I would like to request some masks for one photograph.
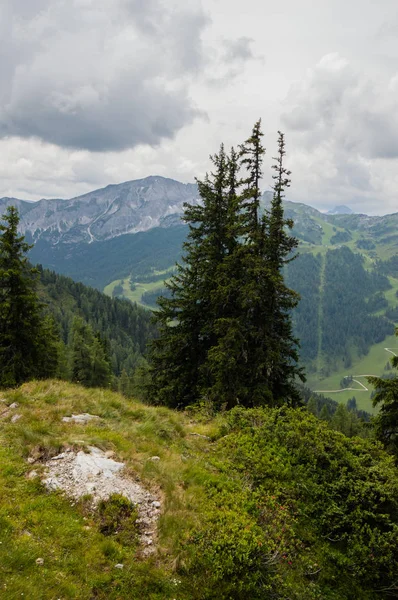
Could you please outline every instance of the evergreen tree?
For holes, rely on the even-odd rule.
[[[299,302],[299,295],[285,285],[283,270],[286,264],[295,259],[297,255],[292,255],[293,250],[297,247],[298,243],[297,239],[290,235],[288,230],[293,228],[293,221],[284,217],[283,199],[285,189],[290,186],[290,172],[284,167],[285,147],[284,135],[279,131],[278,152],[273,168],[276,172],[274,177],[273,197],[269,214],[263,216],[263,226],[266,233],[265,240],[265,254],[270,270],[270,291],[268,297],[269,305],[272,357],[268,373],[271,391],[274,399],[295,404],[300,404],[300,398],[294,383],[296,378],[306,381],[302,370],[298,366],[298,340],[293,336],[292,319],[292,312]]]
[[[380,409],[378,414],[373,421],[376,437],[391,451],[398,456],[398,376],[393,378],[367,377],[368,382],[375,387],[376,392],[373,397],[373,406],[380,405]],[[391,360],[392,366],[398,368],[398,356],[394,356]],[[396,334],[398,337],[398,329],[396,329]]]
[[[72,328],[72,338],[70,346],[70,366],[71,380],[87,387],[109,387],[111,380],[111,375],[110,360],[106,353],[104,346],[98,337],[94,335],[92,328],[79,317],[75,317]]]
[[[247,336],[250,352],[247,387],[251,394],[250,405],[267,404],[276,405],[286,403],[297,405],[301,403],[300,396],[296,389],[295,380],[298,376],[304,382],[302,370],[298,366],[298,341],[293,337],[292,329],[291,312],[298,302],[299,296],[285,285],[283,270],[284,266],[293,259],[292,252],[299,242],[286,231],[293,226],[293,221],[285,219],[283,205],[284,191],[290,184],[289,176],[290,172],[284,167],[285,143],[283,134],[279,132],[278,147],[278,155],[276,159],[273,194],[270,210],[265,212],[261,218],[254,219],[250,209],[247,215],[246,227],[247,245],[246,261],[247,267],[243,290],[242,306],[246,312]],[[254,187],[251,194],[246,191],[245,195],[252,198],[254,207],[258,211],[258,184],[254,175],[258,172],[264,150],[259,141],[262,134],[257,123],[252,138],[242,148],[243,161],[252,177],[247,180]]]
[[[271,211],[260,217],[260,182],[264,149],[261,142],[262,134],[260,121],[255,124],[251,137],[241,146],[239,155],[234,151],[227,157],[223,147],[212,159],[214,171],[198,184],[202,203],[197,206],[186,206],[184,217],[190,228],[183,264],[167,286],[172,298],[161,297],[155,318],[160,326],[160,337],[153,342],[150,358],[151,383],[149,387],[150,400],[176,407],[189,405],[202,397],[209,399],[214,406],[230,408],[238,404],[246,406],[288,404],[296,405],[300,402],[293,380],[302,374],[297,365],[297,342],[292,335],[290,310],[297,304],[298,296],[285,286],[282,271],[297,243],[284,229],[293,225],[284,216],[282,204],[283,192],[288,183],[289,172],[283,167],[284,139],[280,133],[276,180]],[[240,163],[246,169],[247,179],[238,181]]]
[[[199,191],[202,201],[201,205],[185,205],[184,220],[190,224],[188,238],[184,245],[183,265],[177,265],[177,272],[166,285],[171,293],[171,299],[163,296],[158,299],[159,309],[155,314],[155,319],[159,326],[160,335],[152,344],[150,359],[151,383],[148,390],[149,398],[152,402],[160,402],[172,407],[185,406],[196,401],[202,391],[210,385],[206,379],[209,375],[209,369],[205,365],[209,349],[217,343],[217,334],[215,323],[219,316],[217,309],[216,274],[231,246],[230,236],[233,235],[230,221],[236,222],[236,208],[231,209],[231,203],[235,201],[233,191],[235,180],[231,181],[231,174],[236,166],[236,155],[229,160],[222,145],[219,153],[211,157],[215,170],[202,181],[198,181]]]
[[[52,318],[44,315],[43,307],[39,301],[36,290],[38,270],[29,265],[26,255],[31,246],[24,241],[24,236],[18,235],[19,218],[17,209],[11,205],[3,217],[4,224],[0,224],[0,380],[1,387],[14,386],[33,378],[44,378],[52,376],[56,373],[58,356],[58,338]]]

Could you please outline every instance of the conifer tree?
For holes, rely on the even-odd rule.
[[[398,454],[398,375],[393,378],[384,379],[380,377],[367,377],[368,382],[375,387],[376,392],[373,398],[373,406],[380,405],[380,409],[378,414],[373,420],[376,437],[392,452],[397,456]],[[391,361],[393,367],[398,369],[398,356],[394,356]],[[394,335],[398,336],[398,327]]]
[[[265,150],[262,144],[261,122],[257,121],[250,137],[240,148],[239,156],[233,149],[227,158],[223,146],[213,158],[214,172],[198,183],[202,203],[197,206],[186,206],[184,217],[190,228],[183,264],[167,286],[171,292],[171,298],[161,297],[155,318],[160,326],[160,336],[153,342],[150,358],[151,383],[149,387],[150,400],[176,407],[185,406],[205,397],[216,406],[230,408],[238,403],[245,406],[299,404],[299,396],[295,389],[294,379],[302,374],[297,365],[297,341],[292,337],[291,312],[299,297],[284,284],[283,269],[297,243],[285,230],[293,224],[284,218],[282,202],[284,189],[289,185],[289,173],[283,165],[284,139],[280,133],[273,200],[269,212],[262,216],[260,212],[262,163]],[[241,165],[246,169],[246,178],[239,182],[238,176]]]
[[[294,382],[296,378],[306,381],[302,370],[298,366],[298,340],[293,336],[292,325],[292,310],[298,305],[299,295],[287,287],[284,281],[283,269],[285,265],[295,259],[297,255],[292,255],[293,250],[297,247],[298,243],[297,239],[290,235],[288,230],[293,228],[293,221],[284,217],[283,199],[285,189],[290,186],[290,172],[284,167],[285,147],[284,133],[278,132],[278,153],[273,166],[275,172],[274,177],[273,196],[269,213],[263,216],[263,226],[266,233],[265,238],[265,257],[269,265],[270,275],[270,286],[268,296],[268,305],[270,317],[270,343],[272,352],[268,375],[273,397],[295,405],[300,403],[300,397],[296,389]]]
[[[171,292],[172,298],[160,297],[158,301],[160,309],[154,314],[160,330],[159,338],[153,342],[150,357],[151,383],[148,390],[150,400],[174,407],[185,406],[196,401],[203,390],[208,387],[208,368],[204,367],[209,349],[217,343],[217,332],[214,325],[217,318],[216,272],[222,263],[232,243],[229,237],[233,235],[230,221],[236,222],[236,209],[231,208],[233,194],[227,192],[235,186],[235,182],[231,182],[231,169],[236,167],[236,156],[229,161],[222,145],[219,153],[211,157],[214,167],[214,173],[207,174],[204,181],[197,181],[202,203],[198,205],[185,205],[184,220],[190,224],[188,238],[184,245],[183,265],[177,265],[177,272],[166,286]]]
[[[243,182],[248,186],[244,192],[247,207],[245,232],[246,236],[246,272],[242,282],[242,309],[246,315],[246,338],[248,343],[250,368],[246,369],[246,387],[250,392],[244,403],[252,406],[264,404],[275,405],[287,403],[293,405],[300,403],[300,398],[294,383],[296,377],[303,377],[298,365],[297,341],[292,334],[291,310],[295,307],[299,296],[284,284],[283,266],[292,259],[291,252],[297,245],[297,240],[285,231],[293,225],[291,221],[284,218],[283,202],[284,190],[290,183],[289,177],[290,173],[284,166],[285,146],[283,134],[279,132],[278,147],[278,155],[276,159],[272,202],[270,209],[260,216],[259,182],[257,177],[261,172],[262,161],[265,150],[261,143],[261,124],[259,120],[255,126],[251,137],[241,147],[242,164],[246,167],[249,177]]]
[[[17,209],[11,205],[2,217],[3,222],[0,226],[0,381],[1,387],[14,386],[30,379],[50,377],[56,373],[58,354],[58,337],[52,320],[44,315],[43,307],[39,301],[36,289],[38,269],[31,267],[26,256],[31,246],[25,242],[24,236],[18,234],[19,217]]]
[[[109,387],[111,380],[111,375],[110,360],[102,343],[98,336],[94,335],[92,328],[79,317],[76,317],[73,322],[72,331],[72,336],[70,352],[70,364],[71,380],[87,387]]]

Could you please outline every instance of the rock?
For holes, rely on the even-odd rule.
[[[100,419],[100,417],[86,413],[82,413],[84,414],[74,415],[73,413],[71,417],[63,417],[62,420],[64,422],[73,422],[79,424],[86,424],[90,421]]]
[[[10,405],[9,406],[10,409],[14,409],[18,408],[19,404],[16,402],[15,402]]]
[[[37,477],[38,475],[37,471],[33,470],[34,471],[29,472],[27,476],[27,478],[31,480]]]
[[[44,563],[44,559],[40,557],[41,558],[37,558],[35,562],[36,562],[37,565],[42,566]]]
[[[156,462],[156,461],[160,461],[160,457],[158,456],[152,456],[149,460]]]
[[[76,451],[64,452],[46,462],[47,473],[43,482],[49,491],[58,490],[64,490],[72,502],[83,496],[91,495],[91,502],[94,509],[100,500],[105,500],[115,493],[120,494],[136,505],[138,513],[137,523],[139,523],[141,532],[146,531],[147,535],[140,533],[140,540],[143,548],[142,552],[145,556],[154,553],[157,527],[160,511],[158,510],[161,505],[151,494],[128,473],[123,472],[125,464],[111,458],[104,452],[98,448],[91,446],[85,451]]]
[[[108,458],[113,458],[115,456],[115,452],[111,450],[110,451],[106,451],[105,453],[105,457]]]
[[[32,457],[28,457],[27,462],[30,464],[32,464],[36,462],[36,459]]]
[[[50,459],[52,460],[60,460],[64,459],[67,455],[64,451],[63,453],[59,453],[61,454],[55,456]]]
[[[11,419],[11,423],[16,423],[20,418],[21,420],[22,415],[18,414],[14,414],[16,415],[13,415]]]
[[[123,569],[124,567],[124,565],[120,563],[119,563],[115,565],[115,568],[119,569]]]
[[[62,489],[62,485],[60,481],[55,477],[49,477],[45,479],[44,478],[43,482],[46,487],[51,491]]]

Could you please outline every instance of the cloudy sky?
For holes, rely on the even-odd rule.
[[[45,197],[71,197],[105,185],[157,174],[187,182],[202,176],[209,166],[208,155],[222,143],[236,145],[247,137],[255,120],[262,117],[269,162],[274,152],[278,128],[287,134],[288,166],[292,171],[291,199],[325,209],[338,204],[349,204],[355,211],[379,214],[398,211],[398,5],[394,0],[269,0],[28,0],[0,0],[0,195],[34,199]],[[268,189],[271,177],[267,167],[263,188]]]

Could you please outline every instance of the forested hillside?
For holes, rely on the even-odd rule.
[[[113,375],[118,378],[124,371],[131,376],[145,351],[147,342],[155,336],[155,328],[151,321],[151,312],[139,307],[124,299],[112,299],[97,290],[45,269],[40,269],[40,285],[39,289],[41,298],[48,306],[48,310],[52,314],[59,329],[63,343],[67,346],[71,340],[72,329],[75,318],[80,317],[90,326],[95,334],[99,335],[104,344],[106,352],[110,359]]]
[[[301,301],[294,313],[295,332],[301,341],[301,351],[303,360],[307,363],[321,359],[324,373],[332,371],[340,361],[347,369],[352,365],[352,356],[363,356],[367,353],[371,345],[383,341],[385,337],[394,333],[394,322],[384,314],[389,305],[382,292],[391,289],[391,284],[378,265],[369,270],[365,269],[364,258],[344,246],[334,250],[329,250],[323,255],[319,254],[303,253],[295,262],[288,266],[287,277],[290,286],[301,294]]]

